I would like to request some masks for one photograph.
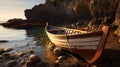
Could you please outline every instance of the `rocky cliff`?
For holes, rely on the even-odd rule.
[[[44,4],[36,5],[31,9],[29,9],[25,10],[25,17],[26,15],[27,20],[36,21],[52,22],[73,22],[81,20],[96,19],[97,19],[96,22],[101,21],[99,22],[111,24],[115,19],[115,14],[119,4],[119,0],[46,0],[46,3]]]
[[[32,9],[29,9],[25,10],[25,15],[27,19],[27,20],[36,21],[53,22],[51,23],[56,22],[61,22],[59,23],[65,22],[69,22],[78,21],[82,19],[87,20],[85,19],[90,19],[91,17],[90,10],[89,12],[88,6],[87,4],[88,0],[47,0],[45,4],[42,4],[34,6]]]
[[[32,9],[29,9],[25,10],[25,15],[27,19],[28,20],[40,22],[53,22],[51,21],[55,22],[60,21],[64,21],[65,15],[65,10],[61,7],[55,7],[54,5],[50,4],[42,4],[34,6]]]
[[[82,20],[86,20],[91,19],[91,26],[94,25],[94,24],[99,26],[101,24],[105,24],[109,25],[113,24],[114,21],[114,24],[119,26],[120,24],[120,16],[119,18],[120,14],[120,5],[119,7],[120,0],[46,0],[46,3],[44,4],[37,5],[35,6],[31,9],[29,9],[25,10],[25,15],[27,19],[27,20],[36,21],[37,21],[56,23],[58,24],[59,21],[59,23],[70,22],[76,22]],[[120,37],[119,30],[120,32],[120,27],[116,30],[115,34],[119,35]]]
[[[34,7],[30,9],[27,9],[23,12],[25,12],[25,17],[27,18],[25,22],[28,23],[33,23],[33,24],[37,22],[38,23],[40,23],[40,25],[45,25],[45,22],[53,23],[60,24],[58,23],[71,22],[77,22],[82,20],[86,21],[87,20],[91,20],[90,23],[91,21],[91,26],[95,24],[96,25],[104,24],[111,25],[115,20],[115,25],[119,25],[120,18],[119,17],[119,13],[120,15],[119,10],[120,12],[119,7],[120,9],[119,4],[120,0],[46,0],[46,3],[44,4],[35,5]]]

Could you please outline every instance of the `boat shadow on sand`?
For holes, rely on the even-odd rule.
[[[68,59],[68,62],[65,62],[64,63],[64,60],[62,64],[61,62],[62,66],[68,66],[81,67],[119,67],[120,65],[120,52],[119,54],[120,50],[119,49],[115,50],[117,49],[107,49],[105,48],[102,54],[98,60],[92,64],[88,65],[85,64],[87,63],[83,63],[79,62],[73,55],[72,57],[73,57],[75,58],[71,58],[71,57]],[[46,51],[47,51],[46,55],[47,53],[47,60],[50,60],[47,62],[55,62],[56,61],[56,57],[58,57],[54,54],[55,53],[50,50],[51,51],[49,51],[48,47]],[[64,54],[65,55],[61,54],[64,56],[68,57],[68,55]],[[79,59],[79,60],[83,61],[80,59]],[[60,64],[59,62],[58,64]],[[67,65],[68,64],[70,65]]]
[[[119,54],[120,50],[110,49],[104,49],[103,53],[99,59],[94,63],[97,67],[119,67],[120,65],[120,52]]]

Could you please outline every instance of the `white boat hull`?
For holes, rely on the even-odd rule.
[[[93,32],[88,32],[88,33],[85,31],[81,31],[81,29],[79,34],[75,34],[74,34],[70,32],[72,30],[68,29],[68,30],[65,29],[64,28],[60,30],[59,28],[53,29],[46,28],[48,27],[46,26],[45,32],[47,33],[48,37],[53,44],[58,47],[62,49],[65,49],[71,52],[79,55],[83,57],[87,62],[91,64],[92,63],[96,61],[100,56],[104,47],[108,33],[109,26],[108,28],[108,26],[104,26],[101,31]],[[75,31],[77,30],[73,31],[73,32],[77,32],[78,33],[79,31],[80,30]],[[70,34],[68,33],[69,31],[70,33]],[[64,32],[63,29],[65,30]]]

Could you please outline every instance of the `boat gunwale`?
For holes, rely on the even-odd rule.
[[[98,31],[88,32],[90,33],[77,34],[58,34],[50,33],[47,28],[47,27],[46,25],[45,30],[46,32],[56,37],[63,37],[67,36],[68,38],[68,39],[81,38],[86,38],[91,37],[102,36],[103,31],[102,30]],[[58,26],[53,26],[56,27]],[[55,30],[50,30],[53,31]],[[76,30],[75,28],[74,30]],[[72,30],[73,30],[73,29],[72,28]]]

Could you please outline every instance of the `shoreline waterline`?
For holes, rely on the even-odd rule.
[[[13,48],[13,51],[10,53],[14,52],[12,53],[16,52],[25,51],[23,50],[29,49],[34,50],[36,55],[40,56],[42,60],[45,60],[45,49],[44,44],[37,46],[36,45],[35,41],[35,37],[41,35],[42,34],[41,29],[38,28],[34,29],[27,30],[23,29],[18,29],[6,28],[0,25],[0,33],[1,37],[0,35],[0,40],[7,41],[9,42],[4,42],[0,43],[0,47],[5,48]]]

